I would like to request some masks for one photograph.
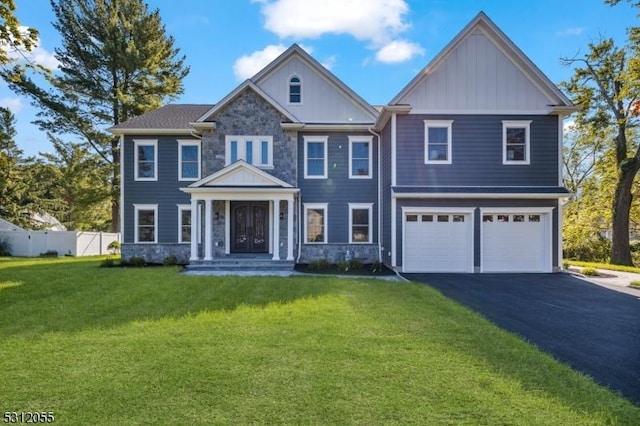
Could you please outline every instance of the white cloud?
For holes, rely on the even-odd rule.
[[[312,39],[328,34],[339,35],[349,35],[358,40],[369,42],[369,48],[376,50],[384,49],[411,26],[405,19],[409,12],[409,6],[405,0],[252,0],[261,5],[261,11],[265,18],[264,28],[283,38]],[[400,40],[395,44],[402,47],[403,59],[396,55],[394,60],[386,62],[399,62],[407,60],[424,50],[418,45],[407,41]],[[377,52],[376,57],[386,58],[393,54],[388,50],[383,53]]]
[[[272,61],[287,49],[287,47],[281,44],[276,45],[268,45],[262,50],[256,51],[248,55],[242,56],[236,60],[233,66],[233,70],[235,75],[238,80],[244,80],[250,78]]]
[[[336,56],[334,55],[332,55],[321,62],[321,65],[326,68],[326,69],[331,70],[335,64],[337,60]]]
[[[397,63],[409,60],[417,55],[424,55],[425,51],[420,45],[404,40],[394,40],[387,44],[378,51],[375,56],[379,62],[390,63]]]
[[[557,37],[558,36],[575,36],[580,35],[584,32],[585,28],[583,27],[573,27],[571,28],[566,28],[556,32]]]
[[[53,54],[40,47],[40,39],[37,39],[34,47],[29,51],[22,49],[17,49],[5,43],[0,44],[0,48],[6,51],[9,58],[18,62],[29,62],[41,65],[51,69],[58,69],[60,64]],[[21,25],[20,30],[25,35],[29,28]]]
[[[22,99],[15,97],[6,97],[4,98],[0,98],[0,106],[4,107],[10,110],[13,114],[17,114],[21,112],[23,108]]]

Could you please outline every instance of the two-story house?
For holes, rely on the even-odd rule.
[[[123,257],[140,256],[159,263],[169,254],[193,265],[262,260],[287,267],[319,258],[334,262],[350,256],[369,262],[379,260],[401,272],[482,272],[505,271],[552,272],[561,263],[561,207],[568,194],[561,181],[562,119],[576,107],[482,12],[386,106],[376,110],[296,44],[214,105],[168,105],[111,128],[121,139],[121,213]]]

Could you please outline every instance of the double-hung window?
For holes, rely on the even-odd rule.
[[[157,204],[152,205],[146,204],[136,204],[134,207],[134,217],[135,227],[134,231],[136,243],[155,243],[158,241],[157,237],[158,229],[157,222],[158,212],[158,208]]]
[[[189,205],[178,205],[178,243],[189,243],[191,240],[192,224],[195,221],[192,221],[191,206]]]
[[[157,181],[157,168],[158,164],[157,159],[157,140],[134,140],[134,180],[139,181]]]
[[[328,204],[324,203],[312,203],[314,204],[304,203],[305,237],[305,243],[327,243],[327,208]]]
[[[424,159],[425,164],[452,164],[452,120],[424,120],[425,132]]]
[[[179,140],[178,143],[178,176],[180,181],[194,181],[200,179],[200,141],[184,140]]]
[[[328,148],[328,136],[304,136],[304,178],[317,179],[327,178]]]
[[[226,166],[239,160],[243,160],[250,164],[260,168],[273,168],[273,136],[268,136],[227,135],[225,139],[225,154]]]
[[[349,136],[349,178],[353,179],[364,178],[372,178],[372,137],[362,136]]]
[[[367,203],[363,204],[349,203],[349,228],[350,230],[349,243],[372,243],[372,238],[371,226],[372,224],[372,203]]]
[[[526,165],[530,164],[530,125],[531,121],[506,121],[502,121],[503,127],[503,164],[508,165]]]

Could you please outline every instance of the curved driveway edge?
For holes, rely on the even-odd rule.
[[[614,291],[566,274],[556,273],[552,274],[402,274],[409,280],[427,284],[449,297],[476,311],[500,327],[516,334],[575,369],[589,375],[597,382],[622,395],[640,406],[640,291],[635,295]]]

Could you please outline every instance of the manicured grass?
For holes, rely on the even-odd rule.
[[[598,269],[602,269],[616,271],[636,273],[640,273],[640,268],[628,266],[611,264],[606,263],[588,262],[569,260],[564,260],[564,262],[570,264],[568,265],[583,267],[588,267]]]
[[[334,277],[226,277],[182,276],[175,267],[98,268],[98,260],[60,259],[12,260],[0,260],[0,408],[4,411],[54,411],[57,424],[329,424],[568,425],[637,424],[640,409],[448,299],[426,286],[409,283]]]

